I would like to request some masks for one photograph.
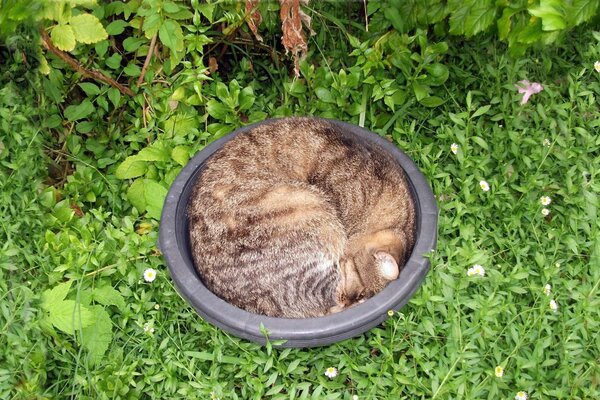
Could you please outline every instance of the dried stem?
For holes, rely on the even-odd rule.
[[[142,83],[150,61],[154,52],[154,49],[156,44],[157,34],[155,33],[152,38],[146,58],[140,75],[137,81],[137,86],[139,87]]]
[[[130,96],[134,96],[134,94],[130,88],[121,84],[97,70],[92,70],[88,69],[68,54],[55,47],[47,33],[42,26],[40,30],[43,44],[46,49],[57,56],[66,63],[73,69],[80,73],[85,77],[94,79],[108,84],[118,89],[122,93]]]

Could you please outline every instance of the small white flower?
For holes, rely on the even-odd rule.
[[[388,316],[392,317],[394,315],[394,311],[392,310],[388,310],[387,312]]]
[[[485,277],[485,272],[484,268],[480,265],[477,264],[473,266],[473,269],[475,274],[483,277],[484,275]]]
[[[352,400],[358,400],[359,399],[358,394],[357,396],[356,394],[352,396]]]
[[[450,147],[450,149],[453,154],[457,154],[459,147],[459,145],[455,143],[452,143]]]
[[[543,208],[541,211],[542,215],[544,216],[548,216],[550,214],[550,210],[546,208]]]
[[[489,183],[484,180],[481,180],[479,183],[480,188],[485,192],[489,191],[490,189]]]
[[[154,309],[157,310],[161,309],[160,308],[160,306],[158,303],[154,305]]]
[[[547,206],[551,203],[551,198],[547,196],[543,196],[539,198],[542,205]]]
[[[154,334],[154,329],[150,323],[145,323],[143,326],[143,328],[144,332],[152,334],[153,332]]]
[[[485,269],[480,265],[477,264],[472,267],[468,269],[467,274],[469,277],[477,275],[482,277],[485,276]]]
[[[146,282],[152,282],[155,280],[157,272],[153,268],[149,268],[145,270],[143,275]]]
[[[328,378],[332,379],[336,377],[338,374],[338,370],[334,367],[330,367],[326,369],[325,374]]]
[[[543,291],[546,296],[549,296],[551,292],[551,286],[550,284],[546,284],[544,287]]]
[[[551,145],[551,141],[547,138],[545,138],[543,142],[543,145],[546,147],[550,147]]]
[[[558,309],[558,305],[557,302],[553,299],[551,299],[549,305],[550,309],[554,311],[555,313]]]
[[[494,372],[496,377],[500,378],[503,377],[504,371],[503,367],[499,366],[496,366]]]
[[[522,391],[520,391],[516,394],[515,399],[516,400],[527,400],[528,397],[526,392]]]
[[[594,66],[594,70],[595,68],[596,72],[599,72],[600,74],[600,61],[595,61]]]

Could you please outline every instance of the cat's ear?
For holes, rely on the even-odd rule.
[[[385,279],[390,281],[398,278],[399,274],[399,268],[397,263],[393,257],[389,253],[382,251],[377,251],[374,255],[376,264],[379,270],[381,276]]]

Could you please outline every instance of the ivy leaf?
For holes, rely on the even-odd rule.
[[[74,33],[72,29],[69,25],[63,25],[59,24],[59,25],[54,26],[51,32],[51,39],[57,48],[63,51],[70,51],[74,49],[76,44],[76,41]]]
[[[125,304],[123,296],[115,289],[107,284],[103,286],[95,287],[92,291],[92,299],[101,304],[106,306],[111,305],[115,305],[121,310],[125,309]]]
[[[128,156],[117,168],[115,174],[118,179],[129,179],[137,177],[142,175],[146,172],[147,168],[146,162],[140,160],[135,156]]]
[[[77,41],[82,43],[89,44],[98,42],[107,38],[108,34],[96,16],[87,13],[83,13],[73,17],[69,20],[69,24],[72,28]]]
[[[144,195],[146,202],[146,209],[148,217],[160,220],[161,213],[164,201],[167,194],[167,189],[155,181],[148,179],[144,180]]]
[[[109,315],[102,306],[94,306],[90,308],[94,316],[94,322],[82,330],[81,343],[88,351],[90,353],[91,361],[96,364],[100,361],[108,348],[112,340],[112,322]]]
[[[48,321],[56,328],[68,334],[73,334],[77,331],[94,323],[94,314],[87,308],[72,300],[65,300],[48,304],[47,310],[49,314],[48,317]]]

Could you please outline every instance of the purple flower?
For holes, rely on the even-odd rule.
[[[528,102],[531,95],[539,93],[543,90],[543,86],[539,83],[535,82],[531,83],[527,80],[523,80],[518,82],[515,86],[518,90],[518,92],[524,94],[520,104],[525,104]]]

